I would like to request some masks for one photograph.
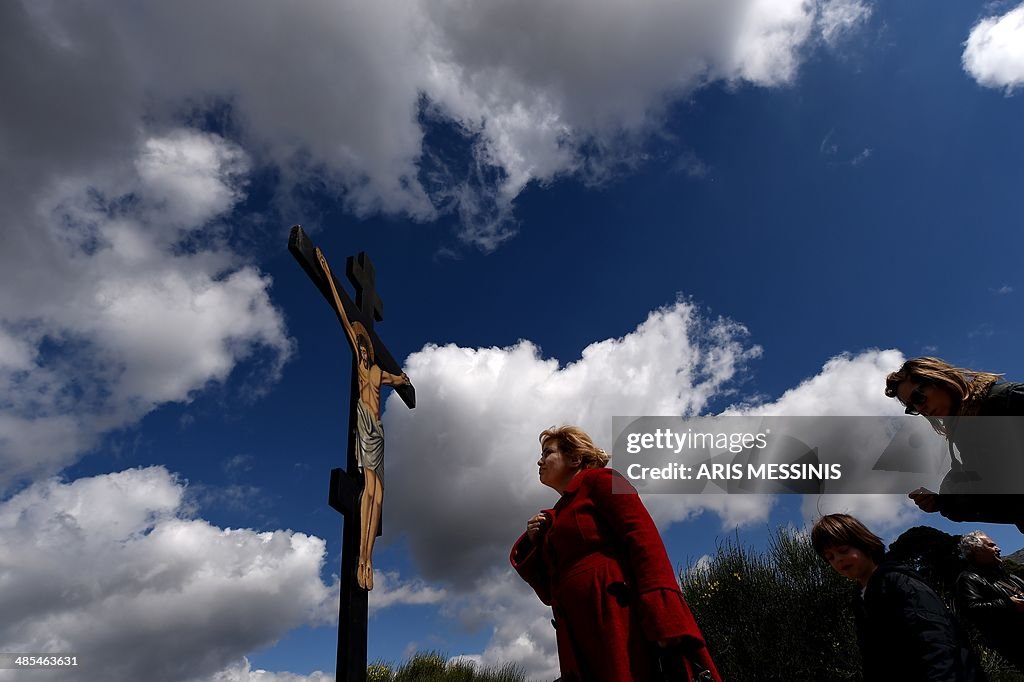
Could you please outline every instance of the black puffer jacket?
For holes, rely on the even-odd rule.
[[[980,682],[986,679],[962,632],[958,628],[951,614],[936,593],[912,570],[900,564],[883,562],[871,577],[863,596],[856,595],[854,606],[859,645],[863,659],[864,678],[866,682],[894,681],[911,682]]]
[[[969,489],[975,472],[980,472],[982,478],[1013,490],[1024,488],[1024,420],[984,420],[977,417],[1024,417],[1024,383],[999,383],[992,386],[980,405],[978,416],[967,418],[960,426],[955,426],[951,440],[956,446],[962,460],[962,468],[955,463],[942,482],[938,500],[940,513],[951,520],[961,522],[985,522],[1014,524],[1024,533],[1024,494],[959,494],[954,491]]]

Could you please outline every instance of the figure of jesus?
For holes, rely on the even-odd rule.
[[[330,268],[321,250],[317,247],[316,255],[332,292],[334,305],[353,351],[357,357],[356,367],[358,385],[356,459],[359,468],[364,477],[364,486],[360,498],[360,545],[356,575],[357,585],[366,590],[373,589],[372,553],[381,518],[383,491],[383,465],[384,436],[380,419],[381,385],[402,386],[410,383],[407,374],[394,375],[382,369],[375,361],[372,341],[364,325],[360,321],[350,322],[337,290]]]

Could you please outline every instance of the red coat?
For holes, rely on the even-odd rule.
[[[700,632],[682,595],[663,543],[650,516],[632,485],[613,469],[601,468],[581,470],[568,484],[554,509],[544,510],[553,520],[537,547],[523,534],[513,547],[510,559],[515,570],[555,612],[556,636],[562,680],[589,682],[647,682],[654,678],[656,641],[684,637],[684,645],[719,679]]]

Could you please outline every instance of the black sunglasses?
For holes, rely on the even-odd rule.
[[[906,405],[905,414],[912,415],[918,415],[921,413],[916,409],[927,401],[927,398],[921,390],[926,384],[922,383],[913,389],[908,398],[908,401],[904,404]]]

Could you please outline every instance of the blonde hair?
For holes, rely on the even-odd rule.
[[[922,384],[929,384],[937,386],[948,392],[953,401],[953,416],[972,416],[977,414],[981,402],[991,387],[1002,375],[956,367],[940,359],[933,357],[925,356],[907,360],[900,369],[889,374],[886,379],[885,396],[898,399],[897,389],[900,383],[909,380]],[[944,422],[935,417],[927,417],[933,428],[942,435],[948,435]]]
[[[610,458],[604,450],[597,447],[590,436],[577,426],[565,425],[560,427],[552,427],[543,431],[539,436],[539,440],[542,445],[549,440],[554,440],[558,445],[560,451],[571,458],[579,457],[581,469],[606,467]]]

